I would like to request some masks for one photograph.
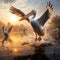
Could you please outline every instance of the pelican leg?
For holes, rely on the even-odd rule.
[[[38,38],[36,37],[38,36],[36,32],[35,34],[36,36],[35,40],[36,42]]]
[[[4,39],[2,42],[2,48],[4,45]]]
[[[40,36],[38,38],[38,34],[36,32],[35,34],[36,36],[35,41],[39,40],[40,42],[42,40]]]
[[[42,40],[40,36],[39,36],[37,40],[41,41]]]
[[[2,42],[2,46],[4,46],[4,42],[6,41],[7,42],[8,37],[6,35]]]

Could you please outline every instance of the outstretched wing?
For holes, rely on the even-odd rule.
[[[38,19],[38,21],[40,24],[40,25],[44,26],[44,25],[49,18],[50,18],[51,12],[52,10],[53,12],[53,8],[50,2],[48,3],[47,4],[47,9],[43,15]]]
[[[29,20],[28,17],[32,15],[34,15],[35,18],[36,15],[35,10],[33,10],[29,13],[25,15],[22,11],[12,6],[10,8],[10,12],[22,18]]]
[[[7,31],[9,34],[11,31],[13,26],[11,26]]]
[[[4,30],[4,26],[2,26],[2,30],[4,33],[5,28]]]
[[[23,17],[25,14],[20,10],[12,6],[10,8],[10,12],[20,17]]]

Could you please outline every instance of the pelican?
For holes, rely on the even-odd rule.
[[[36,10],[33,10],[27,14],[24,14],[24,15],[20,13],[18,13],[16,10],[15,15],[17,15],[17,13],[20,14],[19,16],[21,17],[22,15],[22,18],[18,21],[26,20],[30,23],[33,28],[34,31],[36,36],[36,41],[37,39],[37,35],[42,36],[44,36],[44,31],[41,26],[45,26],[44,25],[46,22],[50,17],[52,13],[53,9],[53,8],[50,2],[48,2],[46,8],[46,10],[42,16],[37,19],[35,19],[36,14]],[[10,9],[13,14],[14,11],[13,10],[14,8],[13,7]],[[30,18],[29,18],[32,14],[34,16]],[[19,11],[21,11],[20,9]]]
[[[20,32],[22,32],[21,36],[23,37],[23,35],[27,36],[26,31],[27,31],[27,27],[25,27],[22,23],[20,26]]]
[[[21,28],[21,31],[23,31],[23,33],[26,37],[27,36],[26,32],[27,28]]]
[[[9,40],[9,42],[13,42],[9,39],[8,40],[9,34],[11,32],[12,26],[8,29],[6,31],[5,28],[6,27],[2,26],[2,30],[5,37],[4,38],[2,42],[2,46],[4,46],[4,42],[6,41],[7,42]]]
[[[46,22],[50,17],[53,10],[53,8],[50,2],[48,3],[47,4],[47,9],[43,15],[37,19],[35,19],[36,11],[34,9],[35,14],[34,17],[33,17],[29,19],[29,24],[30,22],[36,35],[36,39],[37,39],[37,35],[42,36],[44,35],[44,31],[41,27],[42,25],[43,27]],[[29,17],[29,15],[24,16],[21,20],[20,18],[20,22],[22,20],[26,20],[27,17]]]

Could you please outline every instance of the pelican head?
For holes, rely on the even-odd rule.
[[[33,15],[32,19],[33,18],[37,17],[36,16],[36,10],[33,10],[30,12],[21,19],[18,21],[27,20],[29,21],[28,17],[32,16]]]
[[[36,16],[36,10],[33,10],[31,11],[33,16],[32,18],[35,18]]]

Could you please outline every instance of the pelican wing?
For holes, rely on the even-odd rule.
[[[5,29],[3,25],[2,28],[3,33]]]
[[[25,15],[22,11],[12,6],[10,8],[10,12],[22,18],[22,19],[26,19],[29,20],[28,17],[32,15],[34,15],[35,18],[36,15],[34,10],[33,10],[29,13]]]
[[[49,18],[50,16],[49,17],[48,9],[38,20],[38,21],[40,24],[40,25],[44,26],[44,25]]]
[[[50,2],[48,3],[47,4],[47,9],[43,15],[38,19],[38,21],[40,24],[40,25],[44,26],[44,25],[49,18],[50,18],[51,12],[49,11],[53,11],[53,8]]]
[[[10,8],[10,12],[20,17],[23,17],[25,14],[20,10],[12,6]]]
[[[7,31],[9,34],[11,31],[13,26],[11,26]]]

